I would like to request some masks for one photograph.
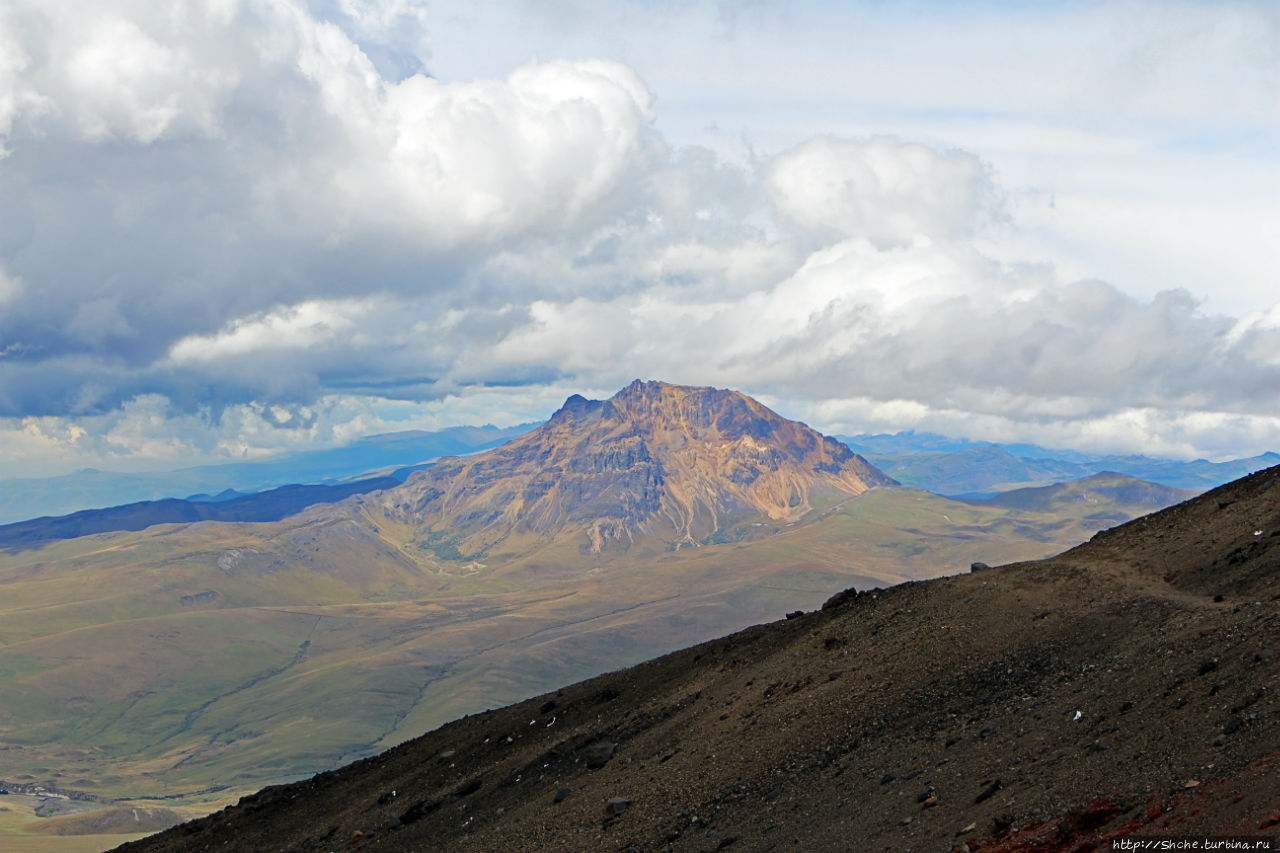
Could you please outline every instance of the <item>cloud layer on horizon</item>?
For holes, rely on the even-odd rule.
[[[1211,312],[1183,289],[1134,296],[1119,283],[1066,277],[1049,258],[1007,251],[1021,211],[981,153],[889,135],[817,136],[741,160],[672,140],[658,128],[662,104],[632,67],[609,58],[529,60],[500,77],[450,81],[426,75],[430,18],[412,1],[193,0],[162,16],[142,2],[55,4],[18,0],[0,12],[0,475],[34,459],[168,459],[233,457],[457,418],[517,422],[541,415],[570,391],[608,392],[637,376],[741,388],[833,432],[916,427],[960,434],[1185,455],[1251,452],[1280,446],[1280,306],[1263,302],[1237,318]]]

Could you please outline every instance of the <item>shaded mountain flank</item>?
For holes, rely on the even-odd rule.
[[[1082,522],[1093,524],[1097,530],[1127,521],[1131,518],[1123,509],[1128,506],[1141,504],[1161,509],[1194,496],[1194,491],[1173,488],[1114,472],[1104,472],[1081,479],[1047,486],[1017,489],[995,495],[989,498],[967,499],[974,505],[994,506],[1038,512],[1062,512],[1072,505],[1085,507],[1088,511],[1083,515]]]
[[[266,788],[211,816],[122,847],[120,851],[476,851],[615,850],[1088,851],[1109,849],[1110,839],[1195,834],[1278,836],[1280,821],[1280,468],[1272,468],[1111,530],[1056,557],[833,597],[826,605],[508,706],[461,719],[375,757],[290,785]]]
[[[352,496],[399,485],[400,479],[388,476],[363,479],[341,484],[289,485],[253,494],[241,495],[222,500],[170,499],[139,502],[101,509],[84,510],[60,517],[43,517],[0,526],[0,548],[28,547],[38,543],[115,531],[137,531],[160,524],[206,521],[249,522],[277,521],[316,505],[336,502]]]

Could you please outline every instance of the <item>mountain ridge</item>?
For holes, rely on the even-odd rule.
[[[404,486],[384,492],[375,502],[390,518],[424,525],[428,536],[450,535],[450,547],[475,558],[521,534],[545,535],[573,525],[581,529],[589,553],[629,547],[640,537],[656,537],[672,548],[703,544],[735,525],[763,518],[783,524],[809,512],[811,492],[856,495],[870,488],[897,484],[848,448],[799,422],[785,419],[737,391],[636,380],[607,400],[593,401],[574,394],[546,423],[492,451],[465,459],[447,459],[410,477]]]
[[[1018,488],[1035,487],[1082,478],[1110,470],[1175,488],[1202,490],[1212,488],[1254,472],[1280,463],[1280,454],[1269,452],[1252,457],[1216,462],[1200,459],[1188,461],[1135,455],[1098,454],[1019,443],[1006,444],[952,438],[938,434],[907,431],[891,434],[840,436],[836,437],[906,485],[953,497],[986,497]]]

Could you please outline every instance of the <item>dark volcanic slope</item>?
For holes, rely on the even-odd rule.
[[[1107,532],[1058,558],[832,599],[822,610],[747,631],[500,710],[464,719],[372,759],[291,786],[268,789],[209,818],[121,848],[132,851],[522,850],[1095,850],[1107,839],[1140,832],[1280,834],[1280,468],[1272,468],[1175,507]]]

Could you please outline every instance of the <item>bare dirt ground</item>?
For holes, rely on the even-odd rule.
[[[533,851],[556,850],[709,851],[1105,851],[1113,838],[1194,834],[1280,836],[1280,472],[1273,468],[1109,532],[1056,558],[832,598],[822,609],[758,627],[502,709],[465,718],[378,756],[298,784],[269,788],[209,817],[118,848],[123,851]]]

